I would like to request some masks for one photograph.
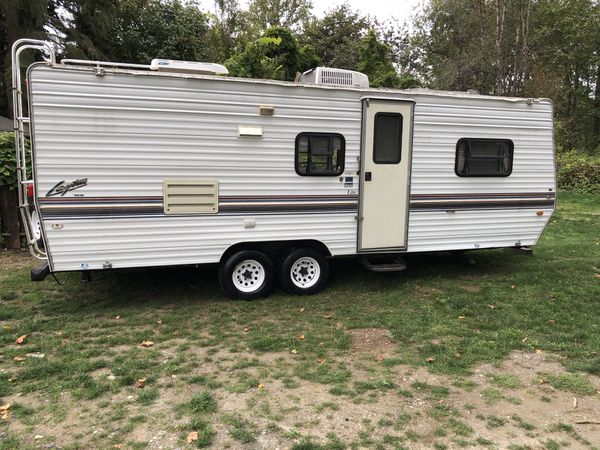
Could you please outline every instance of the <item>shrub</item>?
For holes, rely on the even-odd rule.
[[[584,193],[591,193],[600,194],[600,156],[591,156],[572,151],[557,153],[557,175],[559,188],[569,191]]]

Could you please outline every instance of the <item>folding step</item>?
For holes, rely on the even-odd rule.
[[[370,256],[362,255],[359,260],[367,270],[375,272],[399,272],[404,271],[407,267],[406,262],[401,257],[396,255],[392,256],[386,255]]]

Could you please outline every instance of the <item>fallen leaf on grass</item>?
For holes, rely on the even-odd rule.
[[[431,363],[435,361],[435,358],[431,357],[427,357],[429,358],[426,358],[426,362]]]
[[[525,337],[520,341],[525,342],[528,340],[528,336]]]
[[[198,440],[198,433],[197,431],[193,431],[189,433],[187,437],[187,443],[190,444]]]
[[[492,304],[488,304],[488,307],[491,309],[495,309],[496,307],[496,306]]]
[[[555,320],[551,319],[547,321],[549,322],[547,323],[551,324],[555,324],[556,322]]]
[[[298,310],[299,313],[303,313],[305,309],[304,307],[300,308]]]
[[[299,352],[295,349],[292,349],[291,352],[292,354],[296,354]]]
[[[324,313],[323,318],[327,319],[331,319],[333,316],[333,314],[329,313],[327,314],[325,314]]]
[[[263,383],[259,383],[257,387],[258,387],[259,390],[261,390],[265,388],[265,385]]]
[[[141,378],[136,381],[135,386],[136,388],[140,388],[140,389],[145,387],[146,378]]]
[[[319,359],[317,360],[319,364],[323,364],[327,361],[324,359]]]
[[[154,345],[154,342],[149,340],[144,340],[140,345],[140,346],[145,347],[150,347]]]
[[[250,328],[247,326],[246,325],[243,329],[244,332],[246,333],[250,331]]]
[[[25,340],[28,336],[27,334],[26,334],[19,337],[15,340],[15,343],[21,345],[19,344],[23,344]]]
[[[159,321],[158,319],[156,323],[158,324],[162,324],[163,323],[162,320],[159,319]]]
[[[3,420],[8,420],[9,416],[9,411],[11,404],[6,403],[1,405],[0,406],[0,418]]]
[[[548,382],[546,378],[541,378],[538,380],[538,384],[546,384]]]
[[[461,359],[462,357],[463,356],[459,353],[455,353],[455,357],[458,359]]]
[[[303,335],[301,335],[297,338],[300,340],[304,340],[305,338],[305,336]]]
[[[464,320],[465,318],[465,316],[461,315],[462,316],[458,316],[458,320]]]
[[[121,319],[120,315],[119,315],[115,316],[115,318],[116,320],[120,320]],[[117,444],[115,445],[119,445],[121,444]]]
[[[13,358],[14,360],[14,361],[18,362],[22,362],[26,360],[26,358],[21,356],[17,356]]]

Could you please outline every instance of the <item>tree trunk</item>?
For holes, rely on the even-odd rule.
[[[594,133],[594,140],[593,144],[594,148],[600,146],[600,62],[597,66],[596,83],[594,95],[595,97],[595,106]]]
[[[10,234],[7,236],[5,235],[5,247],[12,249],[20,249],[20,225],[18,209],[18,201],[17,192],[9,190],[7,187],[0,187],[0,218],[2,226],[1,229],[3,234]]]
[[[503,79],[504,71],[502,53],[502,48],[503,36],[505,25],[505,21],[506,5],[505,0],[497,0],[496,26],[497,24],[496,34],[496,94],[499,95],[503,93]]]

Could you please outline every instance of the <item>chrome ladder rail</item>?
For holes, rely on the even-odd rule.
[[[40,40],[26,39],[19,39],[13,44],[11,56],[12,70],[12,91],[14,126],[15,134],[16,168],[18,183],[17,187],[18,193],[20,215],[24,225],[27,244],[32,255],[39,259],[47,259],[47,253],[40,248],[38,241],[35,237],[34,229],[27,192],[27,186],[33,183],[33,179],[29,179],[27,173],[27,155],[25,130],[24,125],[30,123],[30,118],[23,116],[23,95],[21,75],[20,58],[21,52],[28,49],[38,50],[47,54],[48,58],[44,58],[48,64],[52,65],[56,63],[55,54],[49,43]],[[33,145],[30,138],[30,153]],[[31,126],[28,131],[31,137]],[[31,171],[33,177],[33,166]]]

